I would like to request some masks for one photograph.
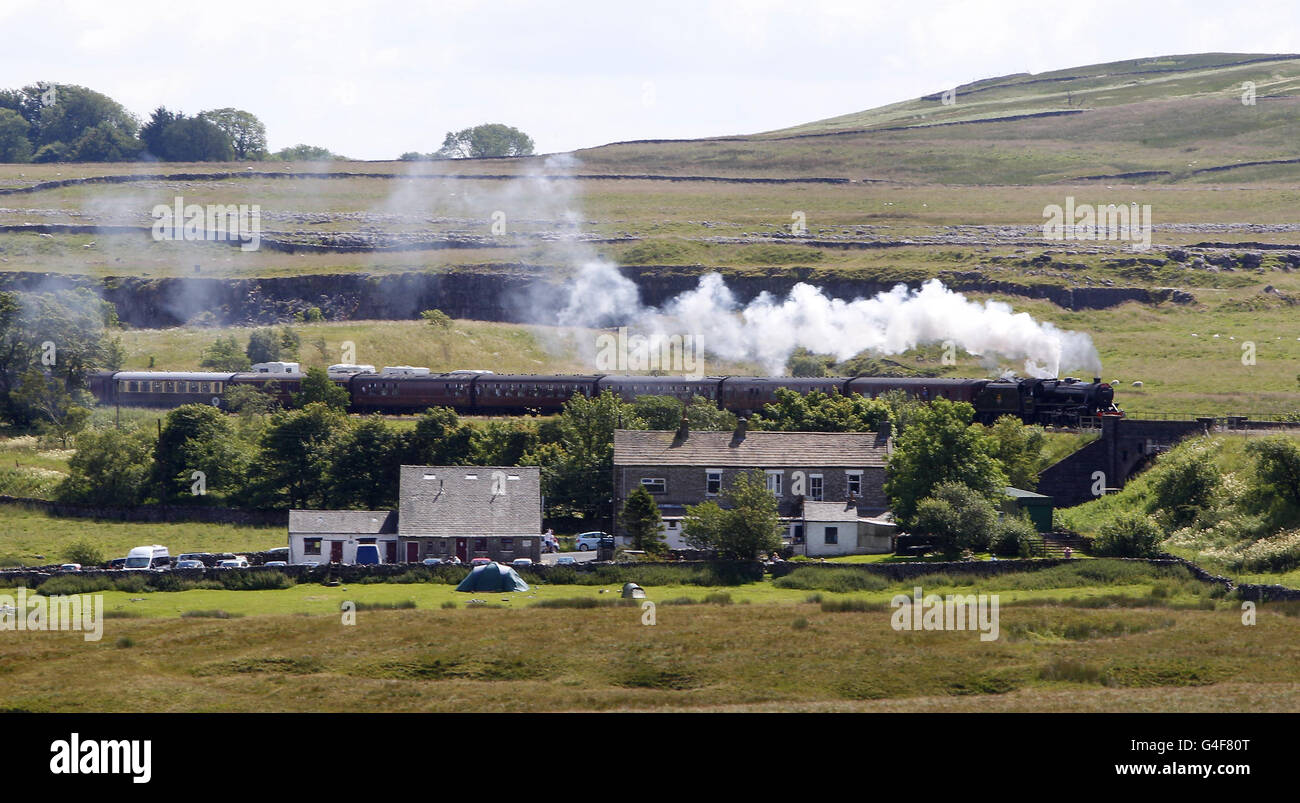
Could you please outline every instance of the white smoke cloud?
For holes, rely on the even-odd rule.
[[[568,287],[569,297],[556,322],[566,326],[630,325],[648,334],[697,334],[708,353],[723,359],[757,361],[771,374],[782,374],[788,356],[799,346],[843,361],[863,351],[894,356],[920,345],[950,342],[974,355],[983,356],[994,372],[1000,359],[1023,361],[1023,373],[1037,377],[1057,377],[1062,369],[1084,369],[1099,375],[1102,364],[1089,335],[1061,329],[997,301],[975,302],[933,278],[914,291],[901,284],[872,297],[849,300],[830,297],[817,286],[797,283],[783,299],[765,292],[745,305],[738,301],[719,273],[702,275],[697,286],[657,308],[642,306],[636,286],[609,263],[596,260],[584,263]]]
[[[558,353],[578,348],[592,358],[595,349],[576,334],[578,328],[628,326],[647,338],[693,335],[714,358],[758,363],[771,375],[783,374],[788,356],[799,347],[844,360],[864,351],[894,356],[919,345],[949,342],[981,358],[991,376],[1006,372],[1004,361],[1014,360],[1025,374],[1038,377],[1058,376],[1062,370],[1086,370],[1096,376],[1101,367],[1098,353],[1087,333],[1063,330],[997,301],[976,302],[932,279],[914,291],[901,284],[872,298],[834,299],[816,286],[800,282],[782,299],[765,292],[746,304],[739,300],[717,272],[701,276],[696,287],[656,308],[643,304],[637,285],[581,238],[581,182],[553,179],[574,173],[580,164],[568,155],[530,164],[516,179],[492,186],[476,182],[447,183],[434,192],[465,216],[486,221],[493,210],[505,211],[514,233],[516,220],[525,222],[524,229],[552,233],[540,246],[547,261],[574,268],[573,274],[555,290],[539,287],[506,301],[518,319],[562,327],[552,338],[542,333],[544,343]],[[388,211],[411,210],[414,194],[429,195],[429,187],[409,187],[388,201]]]

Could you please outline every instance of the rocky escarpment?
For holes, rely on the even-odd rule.
[[[111,277],[100,279],[74,275],[22,272],[0,273],[0,289],[32,292],[87,287],[114,304],[123,323],[140,328],[170,327],[196,322],[218,325],[280,322],[316,306],[328,320],[400,320],[416,318],[422,310],[437,308],[456,318],[509,322],[549,323],[567,295],[567,275],[546,267],[522,265],[496,265],[452,272],[415,272],[384,274],[330,274],[247,279]],[[1188,303],[1195,300],[1189,293],[1171,288],[1115,287],[1083,287],[993,280],[977,271],[949,271],[938,275],[948,286],[958,291],[1005,294],[1047,300],[1067,309],[1101,309],[1132,301],[1143,303]],[[868,297],[896,286],[898,281],[868,278],[812,276],[812,270],[795,268],[725,275],[735,297],[743,304],[764,292],[783,297],[799,281],[813,282],[831,296],[843,298]],[[684,271],[681,267],[639,266],[624,268],[622,272],[638,286],[643,303],[659,305],[697,285],[699,270]]]

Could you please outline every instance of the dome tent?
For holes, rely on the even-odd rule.
[[[461,582],[455,590],[459,592],[500,592],[529,591],[529,586],[512,567],[493,562],[474,568]]]

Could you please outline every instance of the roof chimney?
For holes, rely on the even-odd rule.
[[[674,436],[674,444],[679,445],[688,439],[689,435],[689,423],[687,415],[683,413]]]
[[[737,426],[733,434],[731,446],[736,447],[745,440],[747,432],[747,418],[741,415],[737,420]]]
[[[892,427],[890,421],[886,420],[877,425],[876,441],[877,445],[888,443],[891,436]]]

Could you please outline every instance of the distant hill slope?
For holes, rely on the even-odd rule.
[[[784,129],[748,136],[698,140],[617,143],[577,152],[586,167],[613,172],[694,173],[785,176],[814,175],[922,183],[983,184],[1034,184],[1094,178],[1173,182],[1294,180],[1300,177],[1300,55],[1204,54],[1114,62],[1034,75],[1024,74],[982,80],[958,87],[946,99],[942,90],[924,97]],[[1242,103],[1246,82],[1254,85],[1254,104]],[[1239,167],[1254,162],[1279,163]]]

